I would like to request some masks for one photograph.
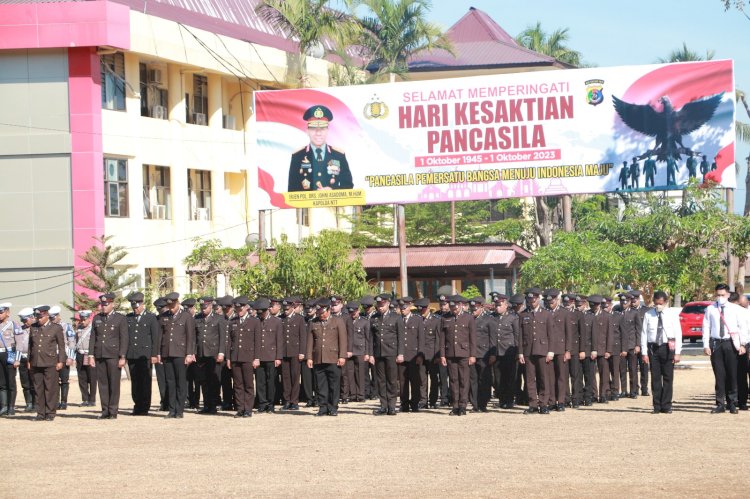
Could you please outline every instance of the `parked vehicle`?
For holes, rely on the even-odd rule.
[[[679,314],[680,325],[682,329],[683,341],[689,339],[692,344],[696,342],[702,337],[702,323],[704,316],[706,307],[712,303],[709,301],[698,301],[685,304]]]

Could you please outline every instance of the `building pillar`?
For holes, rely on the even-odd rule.
[[[182,123],[186,123],[186,113],[183,78],[180,66],[173,64],[168,64],[168,97],[169,117],[170,121],[177,121]]]
[[[208,94],[207,98],[208,102],[208,124],[210,128],[223,128],[222,86],[222,79],[220,75],[214,74],[207,74],[207,90]]]

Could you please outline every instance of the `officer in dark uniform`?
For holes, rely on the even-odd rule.
[[[309,108],[303,115],[303,120],[307,122],[307,131],[311,141],[307,146],[292,154],[288,178],[288,192],[340,189],[353,189],[352,177],[346,157],[344,153],[327,144],[327,139],[329,123],[333,120],[333,114],[326,106],[316,105]]]
[[[187,409],[197,409],[200,402],[200,387],[202,383],[202,372],[197,362],[193,362],[188,366],[186,371],[187,387]],[[197,302],[195,298],[187,298],[180,303],[185,313],[187,313],[194,317],[195,317],[196,313],[195,307]]]
[[[515,401],[517,405],[528,405],[528,396],[526,388],[526,370],[525,365],[519,363],[517,355],[516,360],[517,371],[516,374],[515,397]],[[526,308],[526,297],[522,294],[514,294],[508,299],[509,305],[509,310],[516,314],[519,318],[519,333],[517,345],[517,354],[520,354],[522,345],[520,333],[520,315]]]
[[[195,335],[195,323],[193,315],[181,308],[178,293],[174,292],[165,296],[168,309],[162,323],[162,337],[159,361],[164,363],[167,384],[168,404],[168,414],[164,418],[182,418],[187,394],[187,367],[195,361],[196,342]]]
[[[160,396],[160,400],[159,411],[168,411],[168,400],[166,376],[164,364],[157,360],[154,364],[154,369]],[[158,297],[153,303],[156,313],[160,333],[164,331],[163,322],[167,311],[166,300],[162,297]],[[157,347],[157,352],[160,353],[161,343],[161,339]]]
[[[591,357],[597,364],[599,380],[599,403],[608,403],[610,392],[610,373],[609,360],[614,350],[614,346],[615,340],[614,335],[615,331],[614,324],[611,315],[603,310],[605,301],[603,297],[599,295],[592,295],[588,297],[588,301],[591,308],[590,314],[593,315],[593,322],[591,330]]]
[[[50,321],[48,305],[34,307],[34,316],[37,321],[30,326],[28,353],[28,367],[32,375],[35,393],[35,398],[37,415],[36,420],[54,420],[58,404],[59,380],[59,372],[63,367],[66,361],[64,332],[61,326]]]
[[[649,366],[643,362],[642,355],[639,345],[636,345],[635,351],[637,355],[639,369],[640,371],[640,385],[641,395],[645,396],[649,395],[648,387],[649,379]],[[641,292],[637,290],[633,290],[630,292],[633,297],[631,301],[631,309],[637,312],[636,324],[642,325],[644,317],[650,308],[642,304],[641,297]]]
[[[226,351],[227,323],[223,315],[214,313],[214,299],[211,295],[199,298],[198,302],[201,311],[195,317],[196,335],[197,365],[200,371],[198,378],[201,382],[204,404],[200,414],[217,414],[217,406],[220,402],[220,383],[221,371],[225,361]]]
[[[131,393],[134,404],[132,416],[147,415],[151,404],[152,381],[151,374],[151,365],[157,363],[161,338],[161,329],[157,317],[145,309],[143,292],[133,292],[127,298],[131,305],[133,311],[126,316],[128,327],[128,346],[126,356],[129,368],[131,381]]]
[[[421,395],[421,387],[422,377],[419,371],[423,368],[424,354],[424,332],[423,321],[421,317],[412,313],[413,297],[407,296],[399,300],[404,326],[404,352],[402,356],[397,357],[398,371],[400,387],[400,412],[418,412]]]
[[[234,396],[237,407],[235,418],[246,417],[251,417],[254,401],[254,394],[253,379],[254,369],[261,365],[257,352],[257,348],[260,331],[260,321],[249,313],[250,303],[246,297],[239,296],[233,300],[236,312],[229,321],[226,349],[227,353],[226,367],[231,370],[233,376]]]
[[[378,398],[378,389],[376,379],[375,366],[368,360],[367,365],[365,385],[365,398],[368,400],[373,400]],[[362,312],[361,315],[369,321],[372,316],[376,313],[374,297],[370,295],[363,295],[359,301],[362,308]]]
[[[639,316],[638,310],[631,308],[632,297],[632,293],[624,293],[623,300],[622,311],[623,315],[620,326],[622,335],[622,345],[623,355],[620,365],[620,372],[621,390],[622,396],[626,396],[632,398],[637,398],[638,394],[638,365],[636,349],[639,345],[642,322],[638,324]]]
[[[551,349],[550,338],[552,336],[553,320],[552,314],[541,306],[541,300],[542,290],[535,287],[526,290],[525,294],[528,300],[528,309],[520,314],[521,346],[519,353],[519,362],[525,365],[526,379],[526,387],[530,405],[524,414],[540,413],[549,414],[548,406],[554,390],[549,374],[549,364],[554,360],[554,353]]]
[[[276,385],[277,368],[281,366],[283,335],[281,319],[272,315],[269,309],[272,304],[268,298],[259,298],[255,303],[254,307],[258,313],[258,317],[261,321],[258,342],[257,354],[261,365],[255,370],[258,396],[258,413],[266,412],[271,413],[275,412],[274,405]]]
[[[222,410],[234,410],[234,404],[233,374],[226,361],[228,358],[225,351],[225,361],[220,363],[221,369],[220,375],[221,391],[222,392],[220,401]],[[233,302],[234,298],[230,295],[226,295],[216,300],[216,304],[221,308],[221,313],[228,324],[236,315]]]
[[[622,346],[622,330],[621,325],[623,317],[623,313],[614,311],[613,300],[609,297],[605,297],[604,312],[610,315],[610,319],[613,325],[613,334],[614,342],[613,342],[611,355],[608,360],[609,368],[610,390],[608,397],[608,401],[617,401],[620,397],[620,363],[623,351]]]
[[[121,376],[121,369],[126,365],[126,356],[128,349],[128,321],[123,315],[115,311],[115,293],[106,293],[99,297],[101,311],[95,318],[93,323],[89,349],[89,361],[91,366],[97,368],[97,376],[102,412],[98,419],[116,419],[119,405]]]
[[[514,397],[517,375],[517,365],[518,345],[520,341],[520,328],[518,315],[511,308],[506,295],[497,293],[492,297],[495,309],[492,315],[494,326],[493,334],[495,338],[497,361],[494,366],[495,388],[499,398],[501,409],[510,409],[514,407]]]
[[[369,318],[360,313],[360,303],[357,301],[350,301],[346,303],[346,309],[351,320],[351,328],[348,332],[349,336],[347,343],[351,349],[352,357],[346,361],[352,363],[352,376],[350,392],[353,396],[353,401],[358,402],[365,402],[365,395],[366,385],[369,381],[367,377],[367,373],[369,364],[369,359],[372,354],[372,342]]]
[[[449,414],[453,416],[461,416],[466,414],[470,388],[470,370],[476,361],[476,326],[475,321],[471,314],[465,313],[464,306],[466,299],[460,295],[450,296],[449,306],[451,312],[441,317],[441,363],[449,368],[451,397],[453,408]]]
[[[551,408],[560,412],[565,411],[565,401],[569,376],[569,363],[572,353],[578,352],[571,350],[573,342],[573,331],[569,317],[569,312],[561,303],[559,290],[552,288],[546,290],[544,294],[548,309],[552,315],[553,323],[550,340],[550,349],[554,354],[553,360],[549,365],[550,370],[548,376],[552,384],[550,388]]]
[[[398,394],[398,371],[396,359],[404,354],[404,323],[401,316],[390,308],[391,301],[389,294],[381,294],[375,297],[377,312],[370,318],[373,346],[373,357],[370,357],[370,363],[375,365],[380,407],[372,412],[376,415],[396,415],[396,398]]]
[[[420,374],[422,378],[421,382],[420,409],[425,408],[429,405],[430,408],[437,408],[437,403],[441,390],[441,384],[444,384],[443,396],[447,398],[448,385],[446,376],[441,379],[439,366],[440,366],[439,348],[440,318],[432,313],[430,309],[430,301],[427,297],[415,300],[414,304],[418,309],[423,321],[424,337],[424,345],[423,349],[425,360]],[[429,394],[428,391],[428,380],[429,382]]]
[[[307,367],[307,363],[303,361],[301,364],[301,369],[302,389],[306,402],[306,407],[317,407],[316,385],[312,369]],[[304,313],[303,317],[307,328],[311,320],[315,318],[317,306],[317,299],[307,299],[304,304]]]
[[[567,406],[578,409],[583,402],[583,368],[582,361],[580,357],[580,321],[583,314],[575,306],[575,295],[563,295],[563,303],[568,311],[568,318],[572,341],[569,346],[571,356],[568,362],[569,378],[569,383],[566,381],[566,395],[565,402]]]
[[[309,322],[306,350],[306,364],[314,370],[318,388],[318,403],[319,409],[316,416],[337,416],[340,391],[341,368],[344,367],[347,347],[347,331],[343,318],[331,315],[331,299],[322,298],[317,303],[317,317]]]
[[[472,406],[472,412],[487,412],[487,406],[491,398],[492,382],[492,370],[497,358],[497,349],[495,329],[495,323],[490,314],[486,312],[484,305],[484,299],[480,297],[470,299],[469,304],[476,323],[476,362],[470,370],[470,399]]]
[[[283,339],[282,344],[282,375],[284,404],[281,410],[299,410],[299,405],[301,365],[306,352],[307,330],[306,323],[299,311],[301,306],[302,298],[297,296],[285,298],[282,303],[284,313],[282,320]]]

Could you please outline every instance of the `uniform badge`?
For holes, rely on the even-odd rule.
[[[333,160],[333,159],[328,162],[327,169],[327,173],[330,175],[336,175],[340,174],[340,169],[341,171],[339,160]]]
[[[311,184],[309,180],[308,179],[304,179],[301,183],[302,186],[304,190],[308,190],[309,189]]]
[[[310,160],[306,157],[308,156],[304,156],[303,160],[302,161],[303,164],[310,164]]]

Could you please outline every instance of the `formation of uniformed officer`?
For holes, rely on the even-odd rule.
[[[331,300],[324,298],[318,301],[317,308],[317,317],[309,321],[306,353],[307,365],[314,370],[318,391],[318,411],[316,416],[337,416],[340,392],[341,369],[345,364],[347,348],[347,330],[344,320],[340,317],[331,315]]]
[[[289,297],[282,301],[284,312],[282,319],[282,332],[283,336],[281,345],[282,369],[283,401],[282,410],[299,410],[301,364],[305,357],[307,346],[307,328],[305,320],[300,313],[302,301],[301,297]]]
[[[451,311],[441,318],[441,336],[440,351],[441,363],[449,369],[449,384],[453,409],[449,415],[458,416],[465,415],[468,402],[470,386],[470,368],[476,363],[476,326],[474,318],[465,311],[466,298],[460,295],[450,296],[449,306]]]
[[[89,346],[89,365],[96,368],[97,381],[99,389],[101,412],[99,419],[117,419],[120,394],[121,370],[126,365],[126,355],[128,347],[128,326],[127,319],[121,314],[115,311],[115,294],[107,293],[99,296],[100,313],[95,316],[93,323]]]
[[[195,361],[195,323],[193,315],[182,309],[179,300],[179,294],[175,292],[165,296],[167,310],[163,316],[160,354],[156,360],[164,364],[167,388],[168,406],[168,413],[164,418],[182,418],[187,394],[187,367]]]
[[[36,420],[54,421],[58,404],[59,378],[58,374],[65,364],[66,359],[64,333],[61,326],[50,321],[49,314],[50,307],[46,305],[34,307],[34,314],[36,321],[31,325],[29,333],[28,356],[28,365],[32,375],[36,397]]]
[[[143,293],[137,292],[131,294],[127,297],[133,311],[126,316],[128,327],[128,343],[126,355],[131,381],[131,393],[134,404],[132,415],[140,416],[148,414],[151,404],[152,381],[151,376],[151,365],[158,363],[159,348],[161,341],[161,330],[157,316],[145,310]]]
[[[398,367],[397,360],[400,356],[403,360],[404,346],[404,324],[401,315],[391,310],[391,302],[390,295],[382,294],[375,297],[376,312],[370,319],[373,347],[373,354],[369,362],[374,365],[380,403],[380,407],[372,412],[376,415],[396,415],[396,400],[398,393]]]
[[[203,296],[197,301],[201,311],[195,316],[196,336],[196,365],[198,369],[198,376],[199,384],[203,391],[203,407],[200,411],[201,414],[215,414],[220,400],[220,382],[221,372],[226,354],[227,322],[222,314],[214,313],[214,298],[210,296]]]
[[[254,369],[260,367],[260,361],[258,353],[258,344],[260,336],[260,320],[250,314],[250,302],[245,296],[239,296],[233,300],[235,312],[229,320],[229,324],[226,348],[228,355],[226,366],[232,372],[234,392],[234,401],[237,411],[235,418],[244,418],[251,417],[255,398],[253,385]]]

